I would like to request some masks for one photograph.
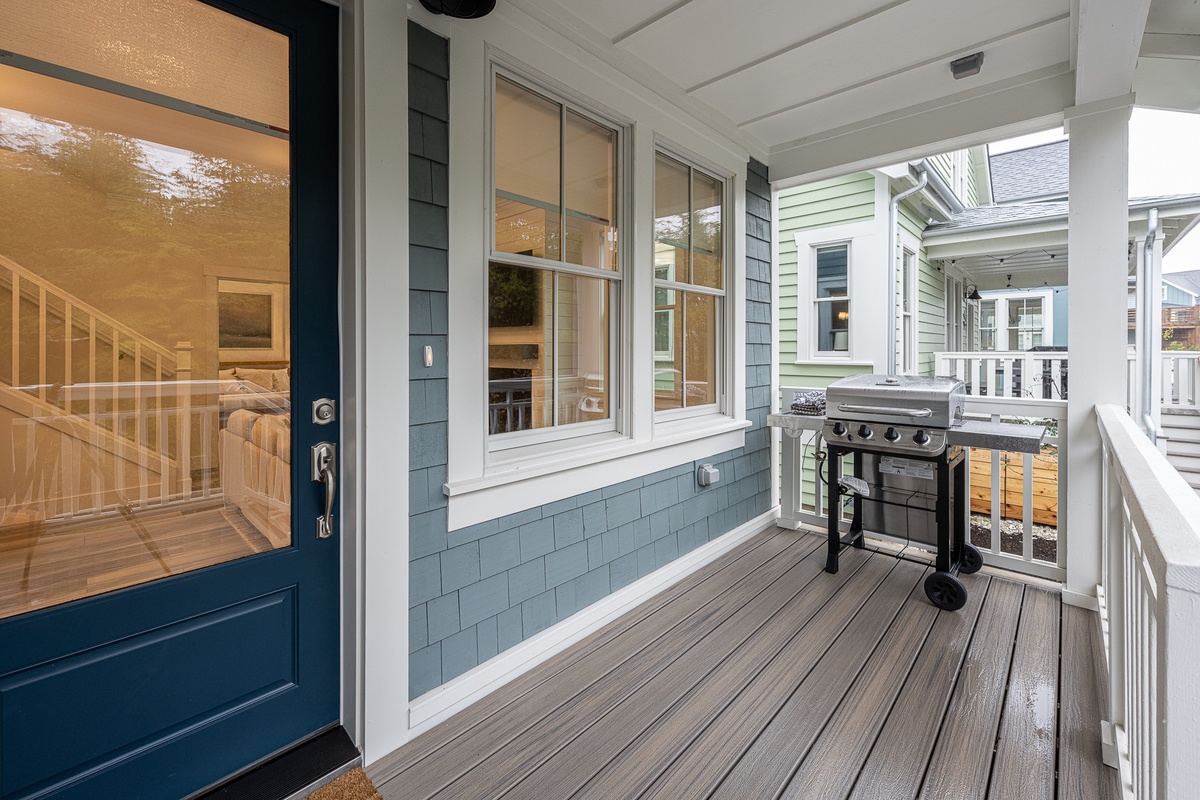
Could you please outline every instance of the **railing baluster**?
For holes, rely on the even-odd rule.
[[[87,417],[93,425],[97,425],[97,398],[96,394],[97,374],[97,332],[96,319],[94,315],[89,315],[89,357],[88,361],[89,375],[87,410]]]
[[[38,396],[42,402],[46,402],[47,398],[47,296],[45,286],[39,286],[38,291]]]
[[[143,355],[141,342],[137,341],[134,350],[134,361],[135,373],[134,380],[135,416],[134,420],[140,478],[139,482],[140,508],[146,507],[149,502],[150,482],[149,478],[150,472],[148,445],[148,416],[146,408]]]
[[[164,408],[163,381],[163,366],[161,354],[155,354],[155,436],[159,465],[159,502],[165,505],[169,502],[170,492],[170,471],[167,442],[167,417]]]
[[[21,290],[20,285],[21,277],[13,270],[12,275],[12,333],[11,356],[11,385],[14,389],[21,386],[20,373],[21,343],[20,306],[20,298]]]
[[[63,395],[64,410],[69,414],[74,414],[74,399],[69,387],[73,386],[73,357],[74,325],[71,305],[69,301],[64,300],[64,358]]]

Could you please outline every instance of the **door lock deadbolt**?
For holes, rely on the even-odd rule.
[[[334,400],[327,398],[321,398],[313,402],[312,411],[312,421],[316,424],[323,425],[331,423],[336,420],[336,408]]]

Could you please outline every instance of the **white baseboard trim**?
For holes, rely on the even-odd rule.
[[[1069,590],[1064,587],[1061,593],[1062,602],[1069,605],[1094,611],[1099,611],[1099,605],[1096,596]]]
[[[777,524],[780,509],[776,507],[692,551],[476,667],[466,673],[412,701],[409,707],[409,739],[417,736],[589,635],[633,608],[701,568],[744,541]]]

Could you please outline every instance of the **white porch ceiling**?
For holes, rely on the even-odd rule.
[[[1200,2],[1193,0],[951,0],[506,0],[641,79],[647,79],[694,108],[711,109],[725,130],[738,135],[769,159],[772,180],[784,185],[904,160],[1062,124],[1064,108],[1138,91],[1140,104],[1200,112]],[[948,62],[979,51],[986,54],[980,75],[954,80]]]
[[[758,0],[557,0],[562,9],[595,30],[623,59],[633,59],[665,77],[686,95],[709,106],[763,146],[771,156],[772,179],[810,173],[835,155],[817,144],[860,141],[863,130],[902,122],[913,116],[959,108],[971,119],[947,126],[945,118],[929,126],[924,143],[896,139],[896,154],[949,137],[981,132],[980,122],[991,128],[1051,118],[1073,103],[1074,79],[1053,80],[1071,74],[1072,20],[1070,0]],[[981,74],[960,80],[952,78],[949,61],[979,51],[986,53]],[[981,120],[963,101],[982,99],[1009,112]],[[790,166],[777,157],[793,151],[822,155]]]

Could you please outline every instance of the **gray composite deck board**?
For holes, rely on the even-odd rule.
[[[466,734],[481,740],[480,727],[503,715],[508,725],[515,727],[525,721],[522,716],[538,711],[546,713],[576,695],[583,687],[583,675],[615,668],[655,643],[689,617],[702,613],[735,587],[750,580],[759,581],[760,571],[791,549],[800,548],[794,555],[807,556],[820,543],[772,528],[773,534],[746,542],[706,568],[625,615],[515,681],[509,683],[370,767],[367,774],[379,786],[419,766],[418,775],[438,776],[441,764],[429,760],[449,755],[452,760],[460,747],[448,747]],[[698,597],[689,593],[703,586]]]
[[[1011,797],[1026,800],[1054,800],[1057,756],[1058,678],[1059,660],[1054,649],[1038,646],[1042,642],[1059,642],[1061,599],[1050,592],[1027,587],[1013,659],[1011,674],[994,761],[989,796],[999,798]]]
[[[577,677],[566,670],[586,658],[622,658],[634,656],[682,618],[699,610],[695,600],[690,595],[687,603],[674,602],[704,584],[703,595],[711,601],[757,571],[764,564],[790,547],[804,547],[806,554],[816,548],[820,542],[795,536],[794,532],[773,528],[724,554],[704,569],[693,574],[587,637],[559,655],[535,667],[519,679],[504,686],[367,768],[368,775],[376,785],[381,785],[407,770],[508,707],[557,678],[573,692],[579,688]],[[618,640],[620,645],[606,648]]]
[[[770,579],[768,585],[761,589],[751,581],[729,593],[726,603],[713,604],[712,614],[688,618],[694,624],[677,626],[649,653],[598,679],[543,722],[525,730],[434,796],[443,798],[496,797],[510,789],[570,743],[572,739],[604,719],[605,729],[621,737],[620,719],[614,722],[610,714],[629,699],[640,712],[652,714],[655,708],[675,701],[672,691],[690,687],[755,634],[761,623],[779,613],[806,585],[822,574],[824,556],[817,550],[785,571],[780,558],[763,567]]]
[[[595,726],[576,739],[555,758],[552,768],[541,769],[524,782],[515,796],[537,798],[570,796],[591,783],[590,779],[612,761],[632,767],[628,759],[613,758],[612,753],[620,750],[622,757],[630,748],[622,746],[640,740],[653,746],[651,752],[640,752],[636,760],[661,763],[678,740],[663,728],[672,718],[691,724],[704,716],[704,709],[692,707],[690,700],[698,700],[708,707],[722,705],[721,698],[731,696],[783,650],[799,629],[803,630],[828,602],[837,602],[838,592],[855,573],[848,568],[845,575],[828,575],[822,571],[778,611],[770,615],[758,629],[750,632],[744,644],[735,647],[718,664],[704,658],[695,665],[707,670],[702,676],[699,669],[668,669],[654,679],[657,685],[637,694],[635,702],[624,703],[600,726]],[[721,653],[729,650],[728,645],[714,646],[714,652]],[[603,795],[609,797],[629,796],[620,793]],[[880,570],[881,579],[887,570]]]
[[[732,800],[750,797],[772,797],[787,784],[794,768],[820,733],[864,663],[893,622],[897,614],[924,574],[924,569],[907,562],[897,562],[885,581],[860,608],[851,621],[821,655],[814,669],[806,675],[734,768],[710,796],[719,800]],[[875,556],[875,560],[885,560],[886,556]]]
[[[909,674],[867,759],[857,774],[851,773],[854,785],[849,796],[859,800],[888,800],[915,796],[918,792],[964,657],[990,587],[990,579],[980,575],[961,576],[968,591],[968,601],[964,608],[953,614],[939,613],[930,637]],[[897,769],[896,764],[905,764],[907,768]]]
[[[981,617],[962,668],[919,794],[920,800],[966,800],[985,798],[1001,709],[1003,705],[1023,593],[1021,585],[994,580],[985,606],[988,613]]]
[[[1062,800],[1084,800],[1096,797],[1120,797],[1120,789],[1117,771],[1103,765],[1100,739],[1093,733],[1098,730],[1107,705],[1100,700],[1105,667],[1094,613],[1072,606],[1062,605],[1060,730],[1058,798]],[[1088,702],[1094,696],[1097,702]]]
[[[846,551],[838,575],[823,573],[822,537],[776,530],[747,543],[675,587],[524,676],[411,744],[369,770],[385,798],[758,798],[1026,798],[1117,798],[1115,772],[1099,763],[1100,682],[1090,613],[1063,606],[1057,594],[981,574],[963,577],[970,599],[960,612],[940,612],[927,603],[921,585],[929,569],[866,550]],[[1063,655],[1061,683],[1058,676],[1059,641]],[[1049,712],[1059,698],[1061,718]]]

